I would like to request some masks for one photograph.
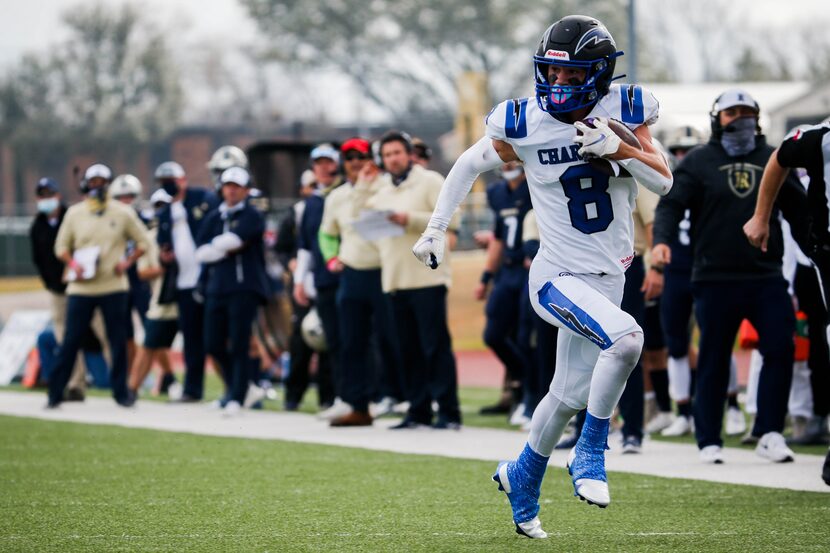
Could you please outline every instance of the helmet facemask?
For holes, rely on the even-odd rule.
[[[573,111],[594,105],[608,90],[614,65],[604,58],[588,61],[567,61],[539,56],[534,56],[537,101],[541,109],[554,115]],[[564,67],[576,67],[586,70],[586,75],[583,82],[566,85],[549,83],[548,78],[549,67],[553,65]],[[621,51],[613,57],[622,55]]]

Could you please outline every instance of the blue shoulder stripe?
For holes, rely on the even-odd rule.
[[[512,99],[507,102],[505,118],[505,135],[509,138],[523,138],[527,136],[526,110],[528,98],[521,99]]]
[[[621,88],[621,120],[625,123],[637,125],[641,125],[645,122],[643,98],[643,92],[642,87],[632,84],[624,88]]]

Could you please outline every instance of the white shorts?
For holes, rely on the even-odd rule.
[[[601,350],[607,349],[620,337],[633,332],[643,332],[633,317],[620,308],[625,282],[625,275],[574,274],[554,265],[540,256],[536,256],[530,269],[529,278],[529,292],[531,303],[536,313],[547,322],[560,328],[557,346],[556,370],[550,390],[556,397],[573,408],[581,409],[586,406],[593,369]]]

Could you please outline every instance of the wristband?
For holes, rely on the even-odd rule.
[[[493,277],[493,273],[490,271],[484,271],[481,276],[480,281],[482,284],[487,285],[491,281]]]

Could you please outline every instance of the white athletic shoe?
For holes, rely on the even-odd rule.
[[[254,406],[257,402],[261,401],[266,398],[266,390],[263,388],[252,383],[249,383],[249,386],[245,398],[243,406],[248,409]]]
[[[548,537],[548,534],[542,529],[540,519],[536,517],[529,521],[522,523],[517,523],[517,534],[521,529],[521,533],[530,538],[539,539],[544,539]]]
[[[369,413],[374,418],[378,418],[385,415],[393,413],[394,401],[392,398],[387,396],[382,398],[379,402],[372,402],[369,406]]]
[[[610,503],[610,493],[607,481],[589,478],[577,478],[573,480],[575,495],[581,499],[587,501],[589,505],[596,505],[601,508],[607,507]],[[576,458],[576,446],[570,450],[567,460],[566,467],[573,479],[574,466]],[[603,479],[605,473],[603,465],[602,469]],[[597,459],[589,459],[589,464]]]
[[[622,454],[640,454],[642,451],[642,442],[637,438],[633,436],[628,436],[623,439],[622,446]]]
[[[669,427],[675,421],[675,416],[670,412],[659,412],[646,424],[645,429],[646,433],[655,434]]]
[[[701,449],[699,453],[701,462],[709,464],[720,464],[724,463],[722,447],[717,445],[710,445]]]
[[[794,453],[787,445],[784,437],[779,432],[768,432],[762,436],[759,440],[755,450],[756,454],[761,457],[777,463],[791,462],[794,461]]]
[[[339,398],[335,398],[334,402],[331,407],[317,414],[317,418],[321,420],[330,420],[350,414],[354,410],[350,405]]]
[[[661,435],[665,437],[677,437],[689,434],[693,429],[693,424],[691,418],[683,416],[678,416],[668,427],[662,430]]]
[[[239,415],[241,411],[241,406],[236,400],[232,400],[227,403],[222,411],[222,415],[226,417],[233,417]]]
[[[168,391],[168,399],[171,401],[177,401],[181,399],[183,395],[183,386],[178,382],[174,382],[169,385]]]
[[[410,405],[410,401],[402,401],[395,404],[392,410],[393,414],[407,415]]]
[[[742,435],[747,429],[746,421],[743,413],[739,408],[729,407],[726,414],[726,420],[725,431],[728,436]]]
[[[217,411],[221,411],[224,407],[221,399],[216,399],[209,404],[208,407],[211,410]]]
[[[521,426],[530,419],[525,415],[525,405],[522,403],[517,405],[511,416],[509,420],[509,424],[513,426]]]

